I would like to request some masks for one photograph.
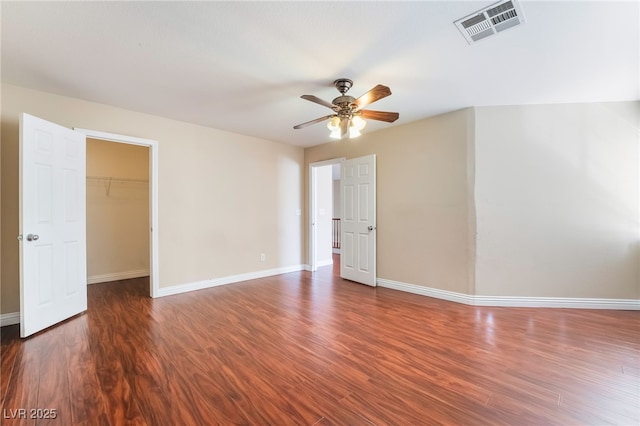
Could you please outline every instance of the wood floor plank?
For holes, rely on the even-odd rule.
[[[87,322],[89,316],[83,315],[70,322],[65,331],[66,356],[71,367],[68,372],[69,391],[73,424],[82,425],[111,425],[109,413],[113,412],[119,418],[130,424],[131,418],[123,407],[128,399],[126,395],[118,391],[113,398],[113,388],[99,378],[98,370],[104,370],[104,351],[91,351],[92,340],[89,335]],[[112,366],[108,369],[110,377],[117,377],[117,367]],[[127,383],[120,379],[110,382],[120,386]],[[96,334],[100,336],[105,335],[101,332]]]
[[[32,408],[57,408],[59,425],[198,425],[403,425],[407,424],[480,425],[640,425],[640,311],[622,311],[473,307],[381,288],[373,288],[339,279],[337,263],[313,273],[302,271],[158,299],[148,298],[148,280],[144,278],[89,286],[89,311],[22,341],[15,326],[3,328],[0,337],[1,372],[0,393],[3,409]],[[37,424],[34,419],[2,419],[2,424]]]
[[[7,326],[0,329],[0,409],[4,410],[4,404],[10,379],[14,373],[14,366],[21,361],[20,342],[18,338],[19,334],[19,327],[17,324],[12,326]]]
[[[28,341],[20,342],[18,350],[19,351],[7,389],[3,410],[3,425],[35,425],[35,421],[30,414],[30,410],[38,408],[38,395],[40,388],[40,368],[42,355],[39,345],[41,336],[35,336]],[[18,339],[17,335],[14,339]]]
[[[69,390],[69,383],[67,374],[71,366],[66,355],[66,346],[64,338],[64,331],[69,326],[68,321],[58,326],[39,333],[38,337],[41,341],[40,353],[47,356],[40,356],[39,381],[37,404],[31,408],[36,409],[35,416],[37,425],[60,424],[73,424]],[[55,410],[55,416],[51,415],[52,410]]]

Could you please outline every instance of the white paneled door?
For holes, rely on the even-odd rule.
[[[21,307],[20,314],[21,337],[26,337],[81,312],[87,310],[86,253],[86,212],[85,199],[86,141],[85,136],[72,130],[23,113],[20,123],[20,286]]]
[[[341,277],[347,279],[372,286],[376,286],[376,155],[367,156],[344,161],[341,166],[342,224],[341,259]]]

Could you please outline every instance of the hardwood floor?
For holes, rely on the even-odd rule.
[[[315,273],[293,273],[153,300],[148,297],[148,282],[140,279],[89,286],[89,311],[25,340],[18,339],[18,326],[1,328],[1,370],[2,424],[113,425],[373,425],[549,425],[638,425],[640,421],[640,312],[473,307],[380,288],[372,288],[339,279],[328,266]],[[31,419],[31,409],[56,410],[56,420]],[[26,409],[26,419],[20,419],[20,408]]]

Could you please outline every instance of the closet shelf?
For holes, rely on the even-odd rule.
[[[106,195],[109,197],[112,183],[136,183],[149,184],[149,180],[143,179],[120,178],[116,178],[108,176],[86,176],[86,181],[93,183],[103,183],[106,191]]]

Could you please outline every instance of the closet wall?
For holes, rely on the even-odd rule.
[[[150,275],[149,274],[149,152],[147,147],[89,139],[87,139],[87,264],[88,280],[89,284]]]

